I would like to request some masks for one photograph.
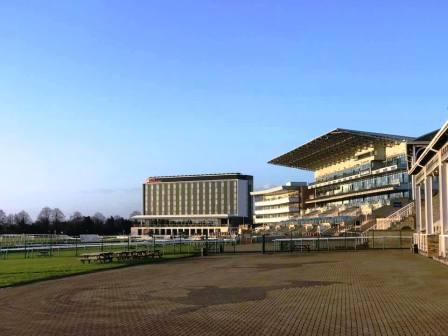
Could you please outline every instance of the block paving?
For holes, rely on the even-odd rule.
[[[47,336],[76,335],[341,335],[448,335],[448,267],[422,256],[412,254],[407,250],[301,253],[263,255],[256,254],[225,255],[194,258],[158,264],[138,266],[64,278],[15,287],[0,289],[0,335],[43,335]]]

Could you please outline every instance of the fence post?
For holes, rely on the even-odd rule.
[[[76,239],[75,242],[75,256],[78,256],[78,239]]]
[[[345,250],[347,250],[347,232],[344,233],[345,241]]]
[[[26,234],[25,236],[25,245],[24,243],[25,247],[25,260],[27,257],[27,245]]]
[[[293,250],[292,239],[292,232],[290,232],[290,252],[294,251]]]
[[[374,250],[375,246],[375,229],[373,229],[372,232],[372,247]]]
[[[206,231],[206,244],[205,251],[205,255],[208,255],[208,228]]]
[[[400,229],[399,234],[400,238],[399,239],[399,247],[401,250],[402,246],[402,233]]]
[[[263,234],[262,237],[262,252],[264,255],[266,251],[265,250],[265,241],[266,243],[265,238],[265,234]]]

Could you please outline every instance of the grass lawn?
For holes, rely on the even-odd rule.
[[[177,254],[166,254],[160,259],[154,259],[150,258],[146,260],[137,262],[119,262],[115,261],[111,263],[81,263],[78,257],[74,255],[74,251],[62,251],[50,257],[40,257],[36,256],[25,259],[23,253],[18,253],[10,254],[7,259],[0,259],[0,287],[3,287],[31,282],[76,274],[85,273],[101,270],[128,266],[132,265],[157,262],[169,259],[176,259],[192,255],[191,253]]]

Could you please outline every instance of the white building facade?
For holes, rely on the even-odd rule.
[[[203,235],[207,234],[214,235],[231,233],[238,230],[238,226],[242,224],[250,224],[252,219],[252,205],[250,195],[253,187],[253,176],[237,173],[222,173],[220,174],[182,175],[174,176],[156,176],[147,178],[143,186],[143,215],[135,216],[134,219],[139,220],[140,224],[130,229],[133,235],[168,235],[172,236],[183,235]]]
[[[266,228],[271,227],[286,221],[297,219],[303,209],[307,194],[307,184],[304,182],[289,182],[284,185],[262,190],[251,192],[251,194],[254,200],[254,225]]]
[[[409,163],[409,173],[412,178],[412,185],[415,204],[416,222],[416,233],[414,236],[414,243],[417,244],[420,252],[430,257],[439,258],[446,258],[448,245],[448,131],[448,121],[440,130],[419,138],[408,145]]]

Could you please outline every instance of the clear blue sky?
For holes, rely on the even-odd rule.
[[[336,127],[418,136],[441,126],[448,116],[448,29],[447,20],[448,4],[444,1],[197,1],[130,1],[93,0],[61,1],[4,0],[0,2],[0,208],[10,213],[24,209],[35,215],[42,206],[59,207],[67,214],[77,209],[88,215],[97,210],[107,215],[126,214],[141,207],[141,184],[148,175],[159,175],[238,171],[254,175],[256,187],[278,184],[290,180],[310,180],[309,173],[265,164],[268,160]]]

